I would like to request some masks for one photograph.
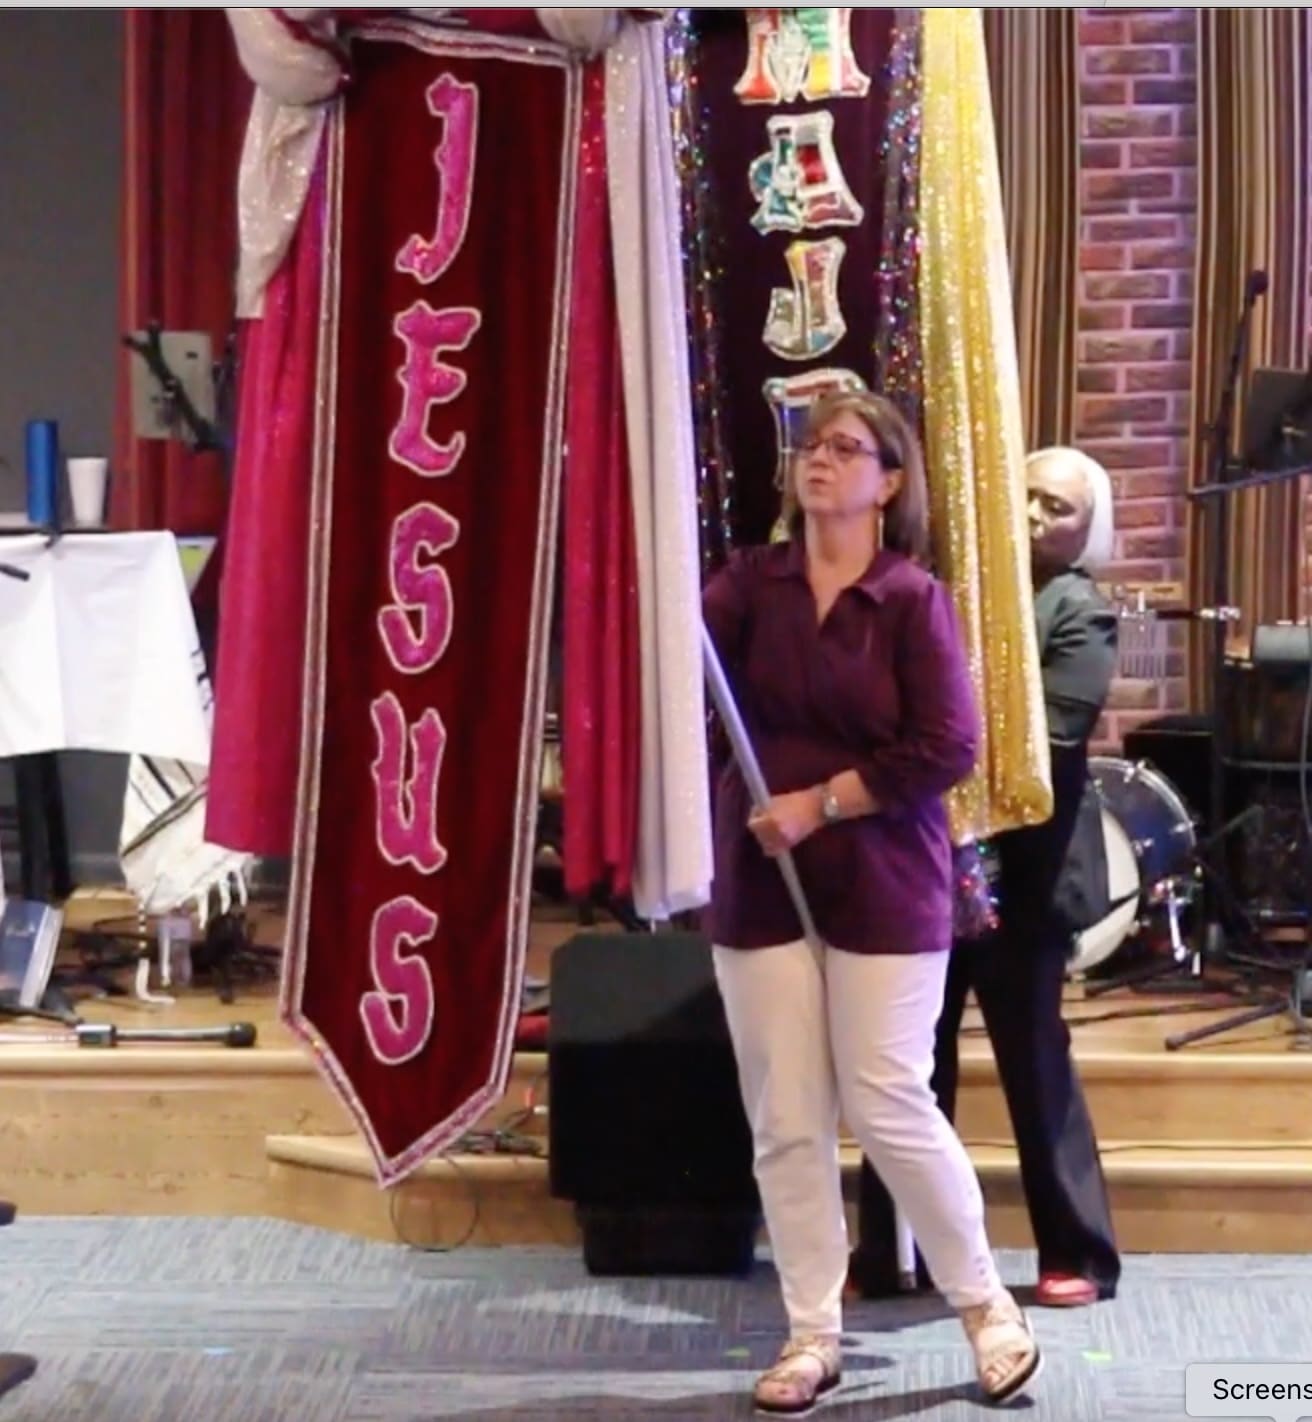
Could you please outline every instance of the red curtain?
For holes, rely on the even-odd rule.
[[[605,134],[605,59],[592,61],[586,73],[577,186],[564,500],[563,655],[564,874],[567,891],[581,898],[600,886],[622,897],[630,894],[637,825],[640,693],[635,533],[630,495],[620,351],[608,209]]]
[[[307,569],[322,256],[323,188],[321,164],[288,253],[265,291],[262,318],[245,323],[231,507],[225,534],[217,665],[217,686],[206,829],[211,842],[261,855],[284,856],[291,854],[300,750]]]
[[[125,54],[125,153],[120,320],[122,332],[142,329],[148,320],[158,320],[165,330],[208,331],[217,361],[232,325],[237,245],[237,169],[252,89],[240,66],[224,10],[134,9],[127,12]],[[132,436],[129,363],[139,358],[124,349],[121,354],[115,428],[112,520],[120,528],[166,528],[184,534],[215,534],[221,530],[227,500],[221,460],[216,453],[192,454],[180,441],[138,440]]]

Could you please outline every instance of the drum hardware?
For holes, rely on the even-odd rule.
[[[1308,965],[1308,958],[1305,953],[1294,967],[1292,981],[1288,996],[1281,994],[1222,1021],[1165,1038],[1167,1050],[1176,1050],[1232,1030],[1285,1014],[1289,1015],[1295,1035],[1293,1045],[1300,1050],[1312,1050],[1312,1025],[1305,1009],[1312,997],[1312,972]]]
[[[1116,757],[1095,756],[1089,759],[1089,775],[1100,805],[1110,905],[1108,913],[1097,923],[1079,935],[1068,971],[1077,976],[1111,963],[1129,941],[1165,915],[1170,942],[1183,959],[1181,917],[1196,895],[1197,873],[1194,858],[1196,836],[1193,817],[1169,781],[1146,762],[1132,763]],[[1097,996],[1129,982],[1156,976],[1166,969],[1154,962],[1147,973],[1143,969],[1087,987],[1087,996]]]
[[[1189,935],[1182,928],[1183,911],[1194,906],[1204,885],[1211,888],[1231,922],[1242,923],[1250,937],[1257,937],[1244,907],[1234,898],[1228,878],[1215,879],[1210,860],[1213,848],[1263,811],[1260,804],[1247,807],[1212,835],[1201,841],[1194,840],[1194,822],[1188,820],[1188,837],[1175,832],[1176,826],[1148,839],[1149,849],[1179,841],[1173,860],[1177,869],[1139,891],[1143,904],[1164,912],[1169,952],[1117,976],[1086,985],[1085,996],[1092,999],[1125,987],[1168,994],[1193,993],[1223,994],[1256,1003],[1258,996],[1251,985],[1236,981],[1233,975],[1220,983],[1207,977],[1208,964],[1221,957],[1223,945],[1215,928],[1196,914]],[[1146,783],[1175,795],[1169,783],[1149,767],[1144,769],[1154,778]],[[1140,931],[1156,920],[1146,912],[1135,929]],[[1122,774],[1111,779],[1112,790],[1126,782]],[[1109,876],[1113,871],[1115,848],[1109,845]],[[1147,809],[1132,806],[1128,812],[1151,813],[1151,801]],[[1182,804],[1171,813],[1188,815]],[[1160,858],[1145,861],[1150,865],[1161,862]]]
[[[1167,962],[1157,958],[1117,976],[1086,985],[1085,998],[1094,999],[1121,988],[1146,986],[1166,973],[1175,973],[1183,969],[1192,980],[1201,978],[1201,954],[1191,946],[1182,929],[1182,915],[1192,902],[1197,891],[1198,878],[1196,874],[1190,877],[1174,877],[1153,887],[1145,896],[1146,902],[1164,914],[1170,955]],[[1128,936],[1135,937],[1142,933],[1151,920],[1144,918],[1134,924]]]

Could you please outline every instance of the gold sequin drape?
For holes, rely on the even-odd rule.
[[[1033,615],[1023,481],[1024,439],[1014,323],[995,134],[981,12],[974,9],[925,9],[923,13],[922,72],[920,332],[925,396],[925,427],[938,567],[954,591],[984,717],[984,736],[977,771],[952,797],[953,834],[959,841],[1046,820],[1052,809],[1048,744]]]

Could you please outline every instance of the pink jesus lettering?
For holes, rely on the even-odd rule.
[[[388,1066],[397,1066],[419,1055],[431,1037],[435,1016],[435,995],[428,963],[417,953],[403,951],[429,941],[438,929],[439,917],[410,896],[402,896],[380,907],[373,916],[370,937],[370,970],[376,989],[362,995],[359,1009],[368,1042],[378,1060]]]
[[[422,283],[429,284],[446,271],[462,246],[467,231],[472,197],[478,117],[478,91],[474,85],[459,83],[450,73],[441,74],[426,92],[428,111],[443,120],[443,135],[434,152],[438,191],[436,221],[431,241],[413,234],[398,253],[395,264],[398,270],[412,274]]]
[[[394,459],[422,475],[448,476],[459,462],[465,446],[465,435],[459,431],[446,444],[433,439],[427,431],[432,405],[451,402],[466,388],[466,373],[440,359],[445,352],[465,349],[481,324],[481,312],[471,308],[452,308],[436,312],[421,300],[397,316],[392,327],[405,343],[406,359],[396,375],[403,389],[402,410],[389,439],[389,452]]]
[[[408,731],[413,764],[409,782],[405,778],[406,728],[404,713],[395,695],[389,691],[373,700],[371,712],[379,748],[371,767],[375,790],[377,844],[383,857],[392,865],[410,864],[422,873],[432,874],[446,862],[447,852],[438,840],[436,822],[438,784],[447,735],[438,711],[430,707]]]
[[[413,506],[395,520],[390,541],[390,579],[395,604],[382,607],[377,616],[382,643],[395,670],[414,675],[431,669],[446,651],[452,631],[453,599],[447,571],[433,562],[420,562],[422,553],[434,557],[450,549],[459,538],[459,524],[454,518],[431,502]]]

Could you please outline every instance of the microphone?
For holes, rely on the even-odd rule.
[[[257,1032],[253,1023],[234,1023],[230,1025],[205,1028],[156,1028],[152,1029],[120,1028],[112,1024],[79,1024],[76,1029],[76,1043],[81,1048],[114,1048],[121,1044],[140,1043],[185,1043],[193,1045],[216,1045],[234,1048],[250,1048],[257,1041]]]
[[[1265,270],[1258,269],[1251,271],[1247,279],[1245,289],[1245,296],[1246,304],[1250,306],[1259,298],[1267,293],[1269,286],[1269,276]]]

